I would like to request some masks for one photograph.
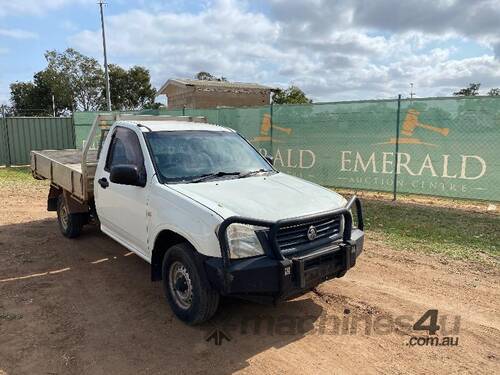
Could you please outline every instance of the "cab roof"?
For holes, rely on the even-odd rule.
[[[198,122],[182,121],[146,121],[148,120],[140,121],[122,121],[124,120],[115,122],[117,125],[122,124],[127,124],[133,126],[141,126],[146,129],[154,132],[159,131],[191,131],[195,130],[206,131],[215,131],[234,132],[234,130],[228,128],[213,124],[202,123]]]

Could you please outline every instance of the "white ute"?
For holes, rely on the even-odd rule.
[[[234,130],[204,123],[204,118],[182,117],[108,115],[97,116],[83,150],[33,151],[31,157],[33,176],[39,179],[50,179],[51,185],[48,200],[48,210],[57,211],[60,229],[66,237],[77,237],[85,224],[98,223],[103,232],[151,264],[152,281],[162,280],[167,301],[178,318],[189,324],[201,323],[211,318],[217,310],[220,295],[240,297],[262,302],[275,302],[288,299],[304,293],[325,280],[343,276],[354,264],[363,247],[363,219],[360,201],[354,196],[348,201],[335,192],[310,182],[277,171],[272,165],[272,159],[261,156],[256,149]],[[356,211],[357,225],[353,223],[352,210]]]

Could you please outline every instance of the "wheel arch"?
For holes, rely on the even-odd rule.
[[[57,211],[57,203],[60,196],[64,196],[63,197],[66,203],[68,209],[71,214],[78,213],[89,213],[89,204],[86,202],[79,202],[72,196],[70,192],[56,185],[52,184],[51,183],[47,199],[47,211]]]
[[[197,249],[194,243],[185,236],[170,229],[163,229],[156,235],[151,256],[151,281],[158,281],[162,280],[162,264],[164,256],[168,249],[176,244],[185,243],[189,245],[192,248],[197,260],[199,260],[203,257]]]

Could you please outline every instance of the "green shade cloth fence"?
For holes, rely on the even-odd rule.
[[[306,105],[276,105],[264,107],[172,110],[160,110],[135,113],[200,116],[206,116],[209,122],[233,128],[242,134],[263,154],[272,155],[279,170],[327,186],[393,192],[394,177],[397,176],[396,192],[500,201],[500,98],[494,97],[457,98],[404,99],[400,103],[398,124],[398,100],[325,103]],[[77,146],[81,146],[97,113],[75,113],[74,117]],[[399,151],[396,157],[396,143]]]

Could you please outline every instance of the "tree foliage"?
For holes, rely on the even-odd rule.
[[[470,83],[469,86],[458,91],[453,93],[453,95],[458,96],[475,96],[479,95],[479,89],[481,85],[481,83]],[[500,88],[491,88],[487,93],[486,95],[491,96],[500,96]]]
[[[156,91],[152,86],[150,80],[150,74],[148,70],[139,66],[135,66],[127,70],[117,65],[109,65],[110,88],[112,106],[113,110],[127,110],[149,108],[153,105],[156,95]],[[102,95],[105,96],[104,90]]]
[[[489,96],[500,96],[500,88],[493,88],[489,90],[487,94]]]
[[[15,115],[25,115],[29,116],[35,114],[48,115],[48,108],[45,103],[41,104],[41,99],[40,90],[31,82],[15,82],[10,85],[11,95],[11,100],[14,105],[10,112]]]
[[[48,65],[46,70],[60,76],[68,89],[66,93],[69,97],[63,98],[72,102],[72,110],[76,109],[86,111],[96,110],[100,108],[103,100],[102,91],[104,84],[104,74],[103,70],[96,59],[85,56],[73,49],[69,48],[61,54],[56,51],[48,51],[45,55]]]
[[[480,83],[470,83],[468,87],[460,89],[459,91],[453,93],[454,96],[477,96],[479,93],[479,89],[481,85]]]
[[[194,78],[199,80],[216,81],[222,81],[226,82],[227,80],[225,76],[217,77],[215,76],[210,73],[203,71],[201,71],[194,76]]]
[[[33,78],[33,82],[15,82],[10,85],[11,93],[11,102],[13,103],[12,114],[29,116],[36,115],[42,115],[47,116],[53,114],[52,99],[52,95],[57,96],[58,100],[55,104],[55,109],[56,115],[60,115],[66,112],[68,108],[72,108],[72,102],[68,94],[69,90],[67,84],[62,76],[51,70],[44,70],[35,74]]]
[[[52,94],[55,99],[56,115],[67,114],[76,110],[89,111],[106,109],[104,71],[96,59],[84,55],[70,48],[61,53],[56,51],[46,51],[45,56],[47,67],[34,75],[32,82],[17,82],[10,84],[11,92],[12,112],[17,115],[27,114],[34,115],[52,115]],[[149,71],[142,67],[136,66],[128,70],[122,68],[116,65],[110,65],[110,72],[111,94],[113,109],[122,110],[138,109],[153,105],[156,92],[151,84]]]
[[[308,104],[312,103],[312,100],[308,98],[302,90],[296,86],[291,86],[284,90],[278,90],[273,96],[273,104]]]

